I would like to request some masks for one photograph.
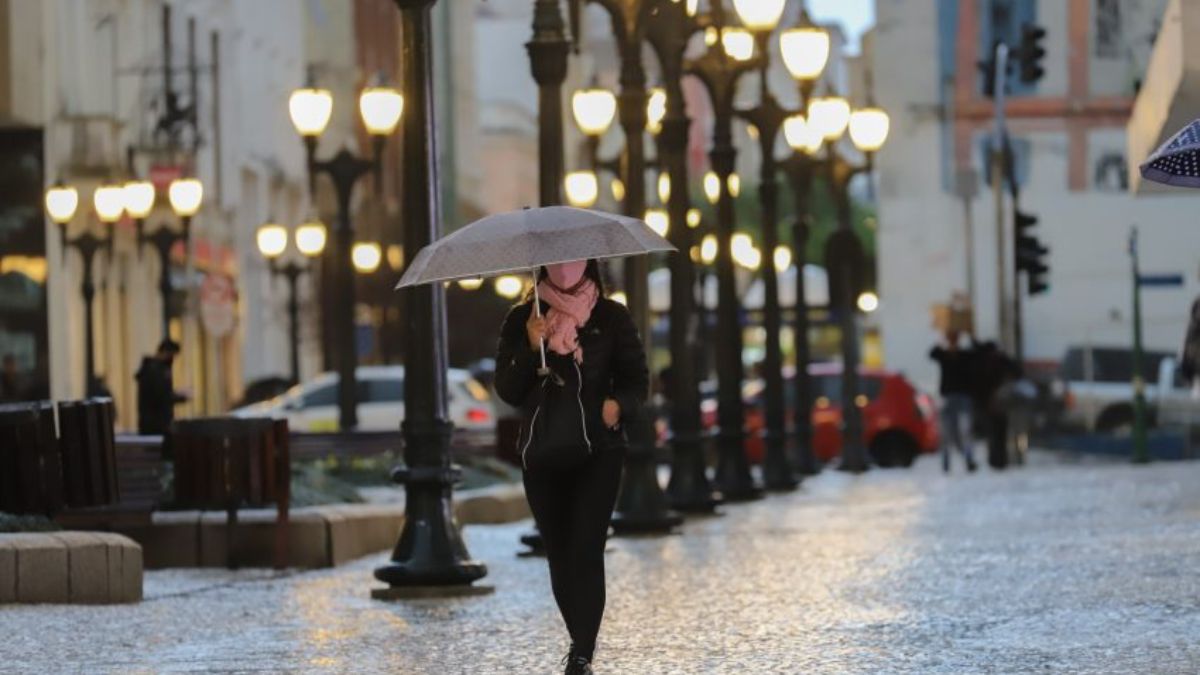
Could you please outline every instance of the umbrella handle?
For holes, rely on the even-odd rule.
[[[540,357],[540,367],[537,372],[539,376],[546,376],[550,374],[550,370],[547,365],[546,360],[545,345],[544,338],[539,337]],[[534,306],[535,316],[541,317],[540,306],[540,295],[538,289],[537,268],[533,268],[531,272],[533,276],[533,288],[535,297]]]

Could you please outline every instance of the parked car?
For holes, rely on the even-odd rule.
[[[1078,346],[1069,348],[1060,365],[1055,387],[1061,391],[1065,402],[1062,424],[1066,427],[1104,433],[1127,433],[1132,427],[1134,417],[1133,358],[1132,350],[1121,347]],[[1198,404],[1180,373],[1175,355],[1168,352],[1146,351],[1143,357],[1141,373],[1152,423],[1189,426],[1200,423]]]
[[[284,394],[295,384],[291,379],[280,376],[268,376],[249,383],[245,388],[242,398],[230,406],[231,410],[245,407],[271,399]]]
[[[279,397],[233,411],[236,416],[271,416],[286,417],[292,430],[310,432],[328,432],[337,430],[339,412],[337,400],[338,374],[327,372],[295,387]],[[358,431],[397,431],[404,416],[404,366],[361,366],[357,368]],[[465,370],[448,369],[449,415],[456,429],[479,433],[494,433],[495,417],[490,392]]]
[[[864,440],[875,463],[881,466],[910,466],[918,454],[936,452],[941,441],[935,403],[930,396],[915,389],[903,375],[892,371],[865,367],[859,369]],[[817,363],[809,366],[814,404],[811,412],[813,428],[813,451],[818,460],[827,462],[840,455],[843,440],[841,399],[842,365],[834,363]],[[761,463],[765,450],[762,434],[765,424],[763,405],[764,380],[749,380],[743,387],[743,398],[746,403],[746,452],[752,462]],[[716,383],[706,382],[702,387],[702,417],[705,428],[715,428],[717,421]],[[785,369],[785,416],[790,427],[795,408],[794,369]]]

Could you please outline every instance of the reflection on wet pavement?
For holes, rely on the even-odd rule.
[[[609,605],[596,664],[599,673],[1200,672],[1200,465],[1065,464],[1042,454],[1032,466],[1006,473],[942,476],[935,461],[923,461],[913,471],[875,471],[858,478],[827,471],[793,494],[725,508],[723,516],[689,521],[680,536],[613,540],[608,557]],[[0,607],[1,672],[118,672],[553,673],[568,644],[551,599],[543,560],[517,559],[518,537],[529,524],[468,527],[466,535],[472,554],[488,563],[494,596],[386,604],[370,600],[371,572],[387,555],[372,556],[338,569],[314,572],[179,570],[147,573],[146,601],[134,607]]]

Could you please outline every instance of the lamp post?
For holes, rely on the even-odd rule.
[[[657,125],[657,150],[670,188],[667,192],[668,222],[677,224],[668,230],[668,238],[680,253],[669,257],[671,284],[670,324],[671,378],[669,391],[672,462],[667,494],[671,508],[684,512],[711,513],[722,499],[708,478],[704,454],[699,393],[695,359],[691,358],[695,304],[695,267],[690,254],[694,241],[692,212],[688,188],[687,149],[691,120],[687,115],[682,84],[685,54],[690,37],[699,29],[695,2],[660,2],[648,25],[646,36],[660,63],[664,85],[662,119]]]
[[[842,388],[843,446],[839,470],[858,473],[868,469],[869,463],[864,445],[861,408],[867,403],[860,393],[858,370],[860,360],[857,300],[863,285],[864,256],[861,243],[853,230],[849,184],[856,175],[873,171],[873,155],[885,144],[889,129],[889,119],[887,113],[872,105],[854,112],[846,100],[835,96],[816,97],[808,105],[808,121],[826,141],[826,166],[829,184],[837,212],[838,228],[825,244],[826,266],[830,274],[831,302],[840,327],[843,365]],[[838,142],[848,132],[854,145],[864,156],[864,162],[855,164],[839,151]]]
[[[735,90],[742,75],[758,67],[753,55],[753,40],[748,32],[725,28],[724,9],[721,0],[712,0],[711,8],[714,25],[707,30],[715,32],[704,55],[688,63],[687,71],[703,81],[714,110],[713,141],[710,160],[715,176],[715,190],[705,190],[716,197],[718,250],[715,262],[718,282],[717,360],[718,382],[718,464],[716,474],[716,487],[728,501],[745,501],[760,498],[763,492],[753,478],[745,452],[744,411],[742,388],[744,373],[742,340],[734,265],[731,246],[735,222],[733,177],[737,152],[732,139]],[[747,54],[743,38],[750,38],[750,50]]]
[[[137,180],[127,182],[123,188],[126,212],[135,220],[137,241],[139,248],[147,244],[152,244],[158,254],[160,266],[159,287],[161,302],[161,327],[163,340],[169,337],[170,307],[170,297],[173,289],[170,277],[170,252],[177,242],[182,242],[186,250],[190,240],[190,227],[193,216],[199,211],[203,196],[203,185],[197,178],[180,178],[172,181],[168,189],[168,198],[174,213],[180,220],[182,229],[178,232],[173,231],[165,224],[161,225],[151,234],[147,235],[145,231],[145,220],[153,208],[155,199],[155,188],[150,182]]]
[[[398,91],[384,87],[368,87],[360,94],[359,107],[362,121],[373,141],[373,156],[366,160],[343,148],[329,160],[316,160],[317,141],[327,126],[332,113],[333,99],[328,89],[302,88],[293,92],[289,101],[289,110],[294,127],[304,140],[311,191],[314,187],[317,173],[326,173],[335,187],[337,207],[337,220],[328,254],[337,302],[330,308],[333,315],[332,353],[336,355],[338,377],[339,428],[343,431],[353,430],[357,425],[355,311],[354,278],[350,263],[353,228],[351,220],[351,200],[355,183],[365,175],[374,174],[378,181],[381,175],[380,164],[384,141],[398,126],[404,107],[404,99]]]
[[[753,35],[759,51],[760,99],[757,106],[735,113],[756,128],[761,152],[760,197],[764,249],[773,254],[779,245],[778,226],[778,206],[779,186],[777,180],[778,165],[775,156],[775,146],[785,121],[791,115],[778,102],[769,89],[768,71],[770,60],[769,40],[785,8],[785,0],[734,0],[734,6],[742,21]],[[782,353],[780,338],[782,320],[779,299],[778,278],[773,264],[767,266],[763,278],[764,287],[763,326],[765,333],[765,356],[763,366],[765,389],[765,453],[763,471],[765,487],[772,490],[787,491],[796,488],[799,482],[795,475],[787,452]]]
[[[487,574],[486,566],[471,559],[452,515],[452,487],[461,477],[461,470],[451,463],[449,450],[452,425],[448,418],[447,348],[445,292],[441,283],[403,289],[406,325],[404,334],[405,368],[404,466],[394,469],[392,479],[405,484],[406,503],[404,525],[389,563],[373,571],[375,578],[388,584],[389,588],[372,592],[374,597],[391,597],[430,593],[477,593],[491,590],[470,585]],[[402,54],[402,77],[412,112],[405,117],[403,135],[402,213],[405,251],[409,260],[438,237],[441,230],[437,217],[438,184],[432,87],[432,43],[431,10],[436,0],[395,0],[401,14]]]
[[[617,98],[617,117],[624,133],[624,158],[621,175],[624,190],[623,209],[625,215],[643,219],[646,210],[645,175],[646,166],[645,135],[649,122],[647,80],[642,60],[643,41],[650,18],[659,5],[659,0],[590,0],[604,9],[609,15],[619,57],[621,91]],[[613,523],[616,533],[669,533],[682,519],[670,510],[666,496],[658,482],[655,455],[655,429],[645,409],[623,412],[631,446],[626,456],[624,477]],[[624,283],[628,307],[640,335],[648,341],[650,337],[650,323],[647,281],[649,262],[645,255],[626,259],[624,263]],[[572,0],[573,16],[577,16],[583,0]],[[598,143],[598,135],[588,135]]]
[[[565,27],[558,0],[534,0],[533,36],[526,46],[533,76],[539,87],[538,125],[539,133],[539,200],[542,207],[562,204],[562,183],[564,171],[564,143],[562,87],[566,77],[569,43],[564,34]]]
[[[125,204],[123,188],[117,185],[103,185],[96,188],[93,194],[93,205],[97,218],[100,222],[102,232],[98,235],[89,227],[74,238],[68,238],[67,227],[75,215],[78,205],[78,193],[76,189],[60,182],[47,190],[45,197],[46,209],[51,218],[59,227],[65,255],[67,247],[75,247],[79,252],[83,262],[81,290],[85,308],[84,328],[85,332],[85,390],[87,396],[95,396],[104,393],[96,377],[95,370],[93,311],[95,284],[93,280],[93,265],[96,252],[107,248],[111,258],[112,234],[109,230],[124,214]]]
[[[796,364],[793,427],[796,450],[796,469],[803,475],[814,475],[821,470],[814,453],[811,415],[812,405],[812,388],[807,366],[810,360],[809,321],[804,270],[808,241],[811,228],[811,195],[816,166],[814,156],[822,147],[824,138],[802,113],[784,120],[784,135],[793,152],[783,163],[794,196],[796,216],[792,226],[792,238],[797,267],[795,283],[795,314],[793,328],[793,348]],[[801,110],[807,112],[817,80],[825,70],[830,52],[830,38],[825,30],[813,24],[806,10],[802,9],[798,26],[782,32],[780,36],[780,52],[786,67],[798,84]]]
[[[260,252],[268,261],[272,276],[282,276],[287,280],[289,293],[287,307],[289,323],[290,375],[293,384],[300,383],[300,355],[298,285],[299,277],[310,270],[309,265],[299,263],[293,258],[284,263],[279,262],[287,248],[289,236],[287,228],[277,224],[266,224],[259,228],[255,239]],[[326,242],[326,230],[324,224],[317,222],[308,222],[297,228],[294,235],[296,249],[306,258],[315,258],[323,252]]]

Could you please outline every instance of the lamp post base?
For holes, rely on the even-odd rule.
[[[682,438],[678,437],[672,440],[673,450],[671,472],[666,494],[671,508],[679,512],[691,514],[711,514],[722,501],[722,496],[714,490],[713,486],[707,475],[707,471],[702,443],[699,438]]]
[[[718,436],[720,456],[714,482],[716,489],[723,495],[725,502],[746,502],[763,498],[763,488],[753,479],[744,448],[744,437],[738,433],[727,436]]]
[[[789,492],[794,490],[799,486],[800,482],[793,469],[786,449],[786,438],[781,436],[772,436],[769,432],[763,437],[766,448],[763,466],[764,487],[769,491],[778,492]]]
[[[634,447],[629,450],[625,460],[625,470],[616,512],[612,522],[614,533],[620,536],[630,534],[670,534],[682,521],[682,517],[670,510],[667,498],[658,481],[656,460],[653,447]]]

